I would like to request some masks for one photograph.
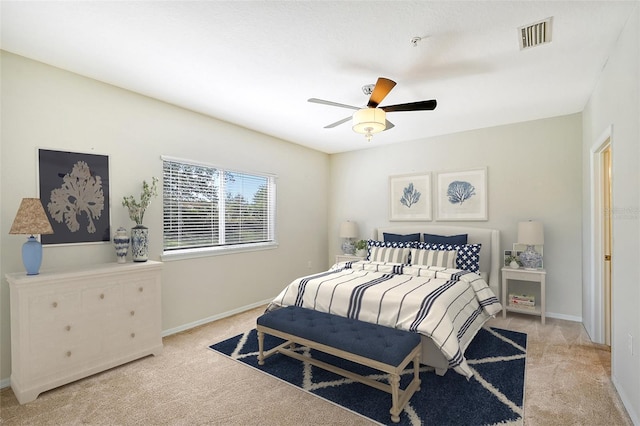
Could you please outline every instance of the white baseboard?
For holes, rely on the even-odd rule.
[[[270,303],[274,298],[270,298],[250,305],[246,305],[233,310],[229,311],[199,320],[191,323],[185,324],[181,326],[172,328],[171,329],[163,330],[162,337],[164,337],[184,331],[202,325],[218,320],[240,313],[244,312],[251,309]]]
[[[634,425],[640,425],[640,418],[633,408],[631,401],[626,394],[621,388],[615,376],[612,376],[612,382],[621,401],[626,410]]]
[[[565,320],[574,322],[578,322],[582,323],[582,317],[575,316],[555,313],[547,312],[545,316],[548,318],[552,318]]]

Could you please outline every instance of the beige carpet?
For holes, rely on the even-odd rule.
[[[33,402],[20,406],[9,387],[0,391],[0,425],[294,425],[371,425],[370,421],[229,359],[208,349],[209,345],[245,331],[255,325],[255,318],[263,312],[260,308],[202,326],[164,339],[165,351],[158,357],[148,357],[71,384],[43,393]],[[528,333],[528,344],[525,403],[525,425],[632,425],[622,406],[610,380],[610,354],[607,346],[591,344],[581,324],[548,318],[544,327],[537,317],[509,314],[505,321],[501,317],[490,321],[490,325]]]

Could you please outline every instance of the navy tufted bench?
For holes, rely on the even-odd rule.
[[[289,306],[262,314],[257,320],[257,328],[259,344],[258,364],[263,365],[266,358],[276,353],[280,353],[317,366],[392,394],[391,420],[399,423],[399,415],[413,394],[419,389],[420,383],[419,374],[420,336],[414,333],[294,306]],[[295,351],[295,344],[315,349],[354,362],[371,367],[389,374],[389,385],[303,355]],[[404,390],[400,389],[400,375],[412,360],[414,378]],[[282,338],[285,342],[265,352],[264,347],[264,333]]]

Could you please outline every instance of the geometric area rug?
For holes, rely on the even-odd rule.
[[[400,416],[400,423],[392,423],[390,417],[391,398],[390,394],[281,354],[275,354],[265,360],[265,366],[257,365],[258,342],[255,329],[210,346],[211,349],[302,389],[381,424],[478,426],[491,425],[523,425],[525,365],[527,334],[489,327],[481,329],[465,351],[465,358],[475,374],[470,380],[453,371],[449,371],[443,376],[438,376],[431,367],[421,366],[420,373],[421,384],[420,390],[414,394]],[[385,375],[378,371],[308,348],[298,347],[298,351],[306,355],[377,380],[386,381]],[[275,336],[265,335],[265,351],[283,342]],[[401,380],[401,389],[411,380],[413,373],[407,369]]]

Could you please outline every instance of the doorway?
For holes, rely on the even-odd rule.
[[[612,136],[612,130],[610,126],[597,141],[591,151],[591,164],[592,168],[591,183],[592,214],[591,231],[591,248],[590,259],[591,279],[590,288],[586,289],[587,301],[583,315],[586,321],[585,326],[593,342],[611,346],[612,314],[612,297],[615,291],[612,284],[612,264],[613,260],[612,245],[612,223],[613,213],[612,184],[612,161],[613,157]]]

